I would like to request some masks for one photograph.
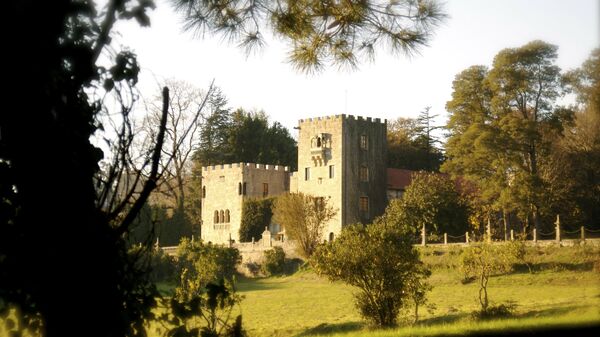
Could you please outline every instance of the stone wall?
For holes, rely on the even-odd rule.
[[[344,226],[358,222],[367,223],[383,213],[387,204],[386,192],[387,142],[385,120],[358,117],[343,115],[332,116],[300,120],[298,144],[298,171],[295,175],[297,180],[298,192],[325,197],[339,213],[326,226],[324,239],[339,235]],[[361,196],[368,198],[368,211],[360,212],[359,205]],[[368,178],[364,182],[360,175],[361,168],[366,169]]]
[[[202,190],[205,195],[202,199],[202,239],[206,242],[221,244],[228,243],[230,238],[239,243],[239,230],[241,221],[243,198],[258,198],[275,196],[285,192],[289,189],[289,168],[283,166],[248,163],[237,163],[231,164],[202,167]],[[220,218],[221,210],[226,215],[229,210],[229,222],[226,216],[223,223]],[[216,221],[215,210],[219,216],[219,221]]]

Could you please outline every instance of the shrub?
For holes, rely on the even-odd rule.
[[[242,208],[242,217],[240,225],[239,234],[240,242],[251,242],[253,237],[257,240],[260,239],[265,227],[271,223],[272,213],[271,207],[273,202],[272,197],[267,199],[248,199],[244,200]]]
[[[148,268],[149,272],[148,274],[151,282],[166,282],[174,280],[175,272],[175,260],[161,249],[145,248],[141,246],[134,246],[129,249],[128,253],[133,257],[141,268]]]
[[[490,276],[494,274],[506,273],[511,270],[518,260],[519,249],[509,245],[499,245],[495,246],[488,243],[480,243],[466,248],[461,255],[461,269],[465,281],[471,279],[479,281],[479,300],[482,312],[487,312],[489,308],[489,304],[487,288]]]
[[[200,241],[193,242],[187,239],[183,239],[178,248],[177,272],[179,284],[176,290],[177,296],[182,300],[187,300],[200,294],[202,289],[209,283],[215,283],[222,279],[229,282],[233,281],[234,276],[236,269],[236,265],[241,262],[241,257],[238,250],[235,248],[222,247],[210,244],[205,244]]]
[[[400,310],[404,307],[412,306],[416,303],[417,307],[425,302],[425,293],[429,288],[425,280],[429,275],[429,271],[420,260],[418,251],[413,247],[409,236],[396,228],[379,223],[366,226],[356,225],[344,229],[336,241],[319,246],[311,258],[310,263],[318,274],[325,275],[332,281],[339,280],[359,288],[359,292],[355,294],[356,304],[362,316],[376,326],[392,326],[396,325]]]
[[[504,318],[508,317],[513,316],[516,305],[514,304],[501,304],[494,306],[490,306],[485,310],[479,310],[472,313],[472,317],[475,319],[487,319]]]
[[[262,270],[264,274],[268,276],[281,274],[284,272],[285,262],[285,254],[284,250],[280,247],[275,247],[271,249],[264,252],[264,262],[262,266]]]

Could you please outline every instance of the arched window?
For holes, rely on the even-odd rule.
[[[229,223],[230,221],[230,211],[227,209],[225,212],[225,223]]]
[[[238,195],[242,195],[242,184],[240,181],[238,184]]]
[[[224,217],[224,211],[222,210],[220,210],[220,215],[219,217],[220,223],[224,223],[225,218]]]
[[[329,240],[331,243],[334,239],[334,234],[335,233],[331,232],[329,234]]]
[[[321,138],[319,137],[317,137],[317,141],[316,145],[319,149],[322,145]]]
[[[205,198],[206,196],[206,188],[204,185],[202,188],[202,198]]]
[[[219,223],[219,215],[218,211],[215,210],[214,215],[214,223]]]

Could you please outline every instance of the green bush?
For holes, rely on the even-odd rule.
[[[264,252],[264,262],[262,266],[262,270],[264,274],[268,276],[273,275],[278,275],[284,273],[285,261],[285,254],[284,250],[280,247],[275,247],[271,249]]]
[[[268,198],[266,199],[248,199],[244,200],[242,208],[242,217],[240,225],[239,234],[240,242],[251,242],[252,238],[258,241],[261,237],[265,227],[271,223],[272,213],[271,207],[273,203],[273,198]]]
[[[516,306],[515,304],[498,304],[500,305],[490,306],[485,310],[479,310],[472,313],[472,317],[475,319],[482,320],[488,319],[505,318],[510,317],[514,315],[514,310]]]
[[[183,239],[178,247],[177,273],[179,285],[176,290],[177,297],[182,300],[187,300],[199,295],[209,282],[215,283],[221,280],[232,282],[236,271],[236,267],[241,261],[241,257],[237,249],[218,246],[210,244],[205,244],[200,241],[193,242],[187,239]]]
[[[144,248],[140,245],[137,245],[130,248],[128,252],[130,256],[134,259],[138,265],[143,268],[147,268],[150,281],[155,282],[168,282],[174,280],[175,272],[175,260],[161,249],[148,248]]]
[[[426,282],[430,272],[419,258],[419,253],[413,246],[409,236],[404,232],[392,226],[388,226],[382,223],[377,223],[368,226],[356,225],[345,228],[335,241],[319,246],[311,258],[310,263],[318,274],[325,275],[332,281],[340,280],[359,289],[355,296],[357,306],[362,316],[376,326],[393,326],[397,324],[397,319],[402,308],[414,308],[415,317],[418,315],[418,306],[425,304],[425,294],[430,288]]]

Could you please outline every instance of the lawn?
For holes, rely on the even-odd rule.
[[[289,276],[258,279],[239,279],[238,289],[245,297],[241,306],[245,327],[251,336],[307,336],[333,333],[337,336],[357,336],[367,334],[371,336],[397,336],[449,334],[462,334],[492,330],[508,330],[520,328],[557,327],[573,324],[579,325],[600,324],[600,274],[593,270],[592,261],[600,257],[598,249],[562,248],[528,249],[528,258],[534,273],[523,267],[511,274],[493,277],[489,284],[489,294],[492,304],[511,303],[516,305],[516,314],[514,318],[481,322],[473,321],[469,314],[478,307],[477,284],[463,284],[457,267],[459,251],[428,248],[423,253],[424,261],[433,266],[431,281],[433,289],[429,295],[429,303],[436,307],[430,312],[424,308],[420,310],[420,322],[415,326],[383,331],[371,331],[363,322],[353,304],[353,288],[340,283],[332,283],[307,270]]]
[[[390,330],[372,330],[364,323],[353,304],[353,288],[341,283],[333,283],[316,275],[309,269],[303,269],[289,276],[251,279],[239,277],[237,289],[244,298],[239,309],[243,316],[244,327],[251,337],[284,336],[366,336],[371,337],[406,336],[464,335],[469,333],[510,332],[515,330],[547,328],[552,329],[574,325],[583,326],[600,325],[600,248],[528,248],[527,255],[528,266],[520,266],[515,272],[490,278],[488,289],[492,304],[516,304],[515,317],[485,321],[474,321],[469,314],[478,308],[477,292],[479,287],[474,283],[462,284],[458,266],[460,248],[427,248],[421,251],[423,259],[433,270],[430,282],[434,286],[428,297],[429,302],[434,308],[420,310],[420,321],[411,327],[406,318],[399,328]],[[162,336],[156,329],[160,324],[152,323],[148,332],[150,336]],[[166,294],[172,291],[173,285],[159,284],[159,290]],[[0,323],[0,335],[6,332]]]

